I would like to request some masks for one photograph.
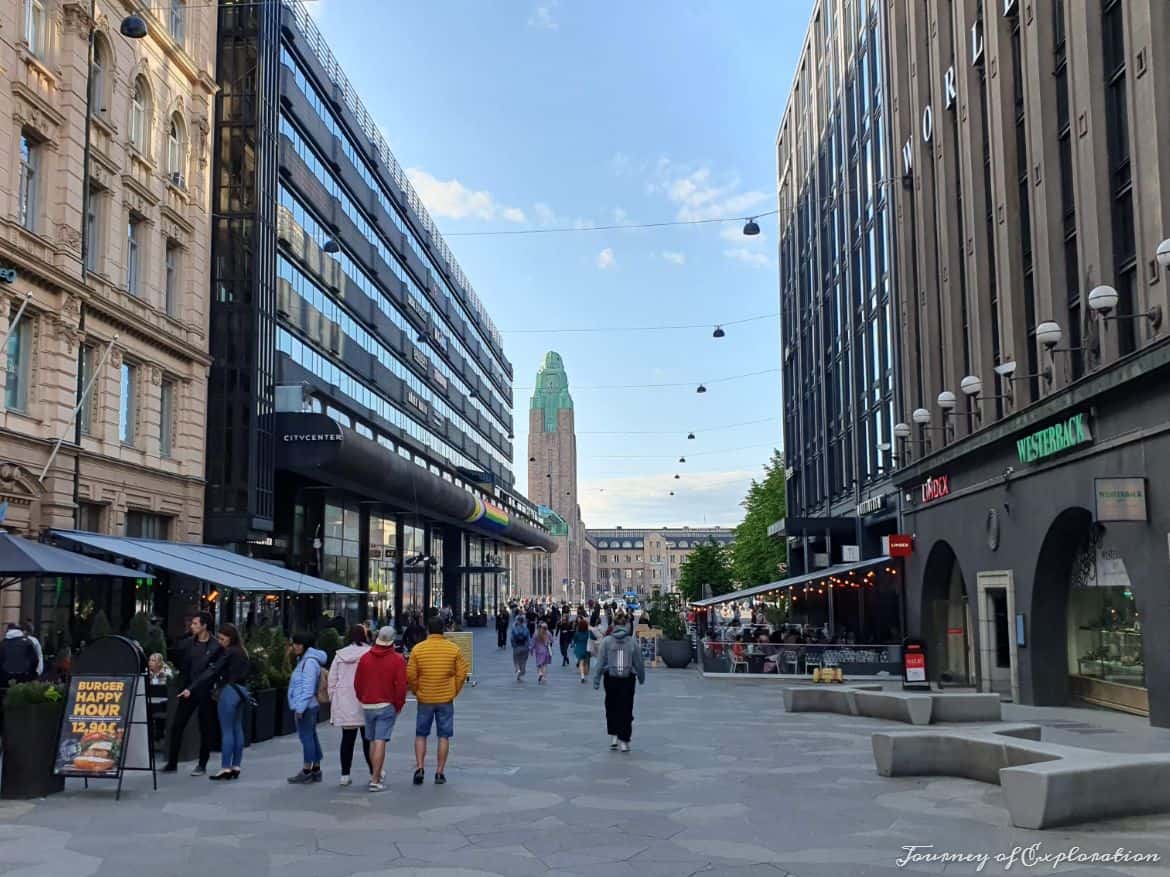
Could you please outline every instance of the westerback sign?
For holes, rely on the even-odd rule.
[[[1035,432],[1018,440],[1017,445],[1018,456],[1021,463],[1030,464],[1062,452],[1076,446],[1092,442],[1092,436],[1085,413],[1079,413],[1061,422]]]

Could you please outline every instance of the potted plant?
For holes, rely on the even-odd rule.
[[[655,603],[651,611],[651,623],[663,630],[657,644],[657,654],[669,668],[684,668],[690,663],[692,656],[691,643],[687,636],[687,628],[682,616],[677,595],[667,594],[660,597]]]
[[[276,691],[272,686],[269,671],[268,657],[265,648],[258,646],[253,646],[248,649],[251,662],[251,671],[248,681],[248,688],[257,705],[250,712],[251,722],[248,733],[250,741],[255,742],[267,741],[275,735],[277,715],[276,704]]]
[[[64,790],[64,777],[53,774],[57,740],[65,710],[65,694],[62,686],[41,682],[29,682],[11,685],[4,700],[3,765],[0,774],[0,799],[23,799],[43,797]]]

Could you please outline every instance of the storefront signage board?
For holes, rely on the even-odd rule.
[[[846,563],[856,562],[860,561],[860,546],[854,545],[842,545],[842,561]]]
[[[925,645],[921,640],[913,639],[906,639],[903,644],[903,689],[929,689],[929,683],[927,679]]]
[[[1026,464],[1036,463],[1074,447],[1092,442],[1093,438],[1085,413],[1078,413],[1060,422],[1032,433],[1016,441],[1019,461]]]
[[[888,537],[888,554],[892,557],[909,557],[913,552],[913,536],[908,534],[893,534]]]
[[[1131,521],[1144,522],[1148,520],[1146,482],[1144,477],[1124,477],[1120,478],[1095,478],[1096,521],[1101,522],[1116,522]]]
[[[856,515],[860,517],[882,510],[885,504],[885,495],[884,494],[864,500],[856,506]]]
[[[75,777],[120,779],[124,765],[128,727],[138,676],[74,676],[71,681],[67,697],[65,713],[59,734],[54,767],[54,774]]]
[[[948,475],[940,475],[928,479],[921,485],[921,494],[922,502],[927,503],[948,496],[950,492]]]

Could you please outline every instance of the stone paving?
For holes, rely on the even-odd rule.
[[[467,687],[457,704],[456,737],[446,786],[411,786],[414,703],[408,704],[390,747],[387,791],[368,794],[362,765],[351,788],[337,787],[337,731],[323,726],[326,782],[304,787],[289,787],[283,779],[300,765],[295,736],[248,748],[241,781],[217,784],[180,774],[159,776],[159,792],[152,792],[148,775],[130,773],[120,803],[108,787],[85,790],[72,780],[66,793],[38,802],[0,802],[0,874],[22,877],[167,877],[171,875],[369,877],[382,874],[457,877],[556,875],[679,877],[688,875],[836,877],[914,873],[957,875],[978,873],[976,863],[896,865],[906,845],[934,845],[934,851],[998,854],[1042,842],[1042,852],[1127,850],[1158,853],[1170,864],[1170,815],[1133,818],[1046,832],[1012,829],[998,787],[950,778],[881,779],[874,771],[868,734],[889,723],[831,715],[785,714],[776,683],[701,678],[693,671],[651,670],[637,697],[633,753],[608,751],[600,694],[554,664],[548,686],[514,682],[509,655],[495,649],[493,631],[476,633],[477,688]],[[1170,748],[1170,735],[1134,719],[1094,711],[1011,708],[1009,717],[1047,720],[1046,736],[1092,748]],[[1170,866],[1063,866],[1056,873],[1158,877],[1170,874]],[[1016,865],[1011,873],[1052,873],[1052,867]],[[1004,865],[991,860],[980,873],[1002,873]]]

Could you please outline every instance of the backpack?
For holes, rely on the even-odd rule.
[[[614,640],[609,652],[606,672],[610,677],[621,678],[626,678],[633,674],[632,658],[626,641],[619,642]]]
[[[321,665],[317,681],[316,698],[319,704],[328,704],[330,701],[329,688],[329,673],[325,666]]]
[[[518,629],[514,629],[511,638],[513,647],[527,646],[530,640],[530,636],[526,627],[522,627]]]
[[[5,675],[15,678],[35,678],[37,667],[36,649],[26,637],[4,639],[2,668]]]

